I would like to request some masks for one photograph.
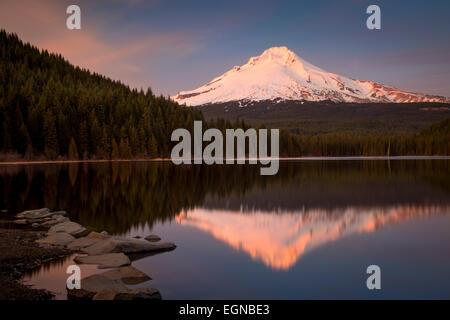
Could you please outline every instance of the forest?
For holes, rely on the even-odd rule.
[[[61,56],[22,42],[17,35],[0,30],[0,161],[21,160],[133,159],[168,158],[173,144],[170,139],[172,131],[177,128],[192,130],[194,120],[204,120],[204,127],[214,127],[223,130],[227,128],[249,128],[251,122],[241,119],[229,119],[219,118],[206,120],[201,110],[181,106],[164,96],[156,96],[150,88],[145,91],[131,88],[120,82],[72,65]],[[354,134],[347,132],[304,132],[281,127],[280,156],[378,156],[415,155],[450,155],[450,117],[417,132],[408,132],[401,134],[392,134],[388,132],[364,134]],[[256,124],[258,128],[266,126],[263,122]]]
[[[150,89],[145,92],[130,88],[121,83],[73,66],[60,56],[41,51],[29,44],[24,44],[16,35],[8,34],[4,30],[0,32],[0,149],[4,154],[15,153],[26,159],[33,159],[42,156],[48,159],[64,158],[69,159],[105,158],[164,157],[170,154],[170,134],[176,128],[192,126],[193,120],[203,120],[202,114],[198,111],[181,107],[167,98],[154,95]]]

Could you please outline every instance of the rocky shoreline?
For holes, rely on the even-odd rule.
[[[50,212],[47,208],[35,210],[25,211],[16,215],[12,223],[16,228],[9,230],[0,229],[1,240],[4,251],[0,256],[0,281],[3,285],[11,288],[16,294],[5,292],[0,299],[51,299],[53,294],[45,290],[37,290],[24,285],[20,281],[24,272],[34,269],[42,264],[75,253],[79,254],[73,259],[75,264],[97,264],[99,269],[109,269],[108,271],[82,278],[80,289],[67,289],[67,299],[118,300],[161,299],[161,295],[157,289],[145,287],[140,287],[128,290],[127,285],[135,285],[151,280],[149,276],[131,266],[130,257],[142,256],[175,249],[175,244],[168,242],[160,242],[160,237],[153,235],[148,236],[143,239],[118,237],[110,235],[105,231],[99,233],[94,231],[88,232],[86,228],[77,223],[70,221],[65,211]],[[23,261],[33,260],[32,256],[47,257],[43,259],[37,258],[31,264]],[[33,228],[46,231],[33,231]],[[25,246],[28,250],[19,250]],[[19,228],[27,228],[32,230],[23,230]]]
[[[71,250],[57,247],[49,248],[41,248],[35,241],[43,236],[41,232],[28,230],[16,229],[0,229],[0,300],[48,300],[53,298],[54,294],[46,290],[39,290],[23,284],[21,280],[25,274],[34,270],[44,264],[55,260],[63,258],[72,254]]]

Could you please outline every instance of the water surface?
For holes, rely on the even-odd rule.
[[[260,176],[258,166],[175,166],[167,162],[124,162],[18,165],[0,166],[0,207],[14,212],[41,207],[68,211],[70,218],[93,230],[128,236],[157,234],[165,240],[177,243],[177,250],[156,255],[136,257],[132,264],[153,278],[143,285],[158,288],[165,299],[235,299],[382,298],[450,298],[450,160],[339,160],[323,161],[317,160],[282,161],[277,176]],[[27,276],[27,281],[37,287],[46,287],[56,292],[58,298],[65,298],[65,268],[73,262],[68,258],[41,269]],[[370,292],[366,286],[366,267],[372,264],[380,265],[382,272],[382,290]],[[100,272],[93,266],[82,266],[82,276]]]

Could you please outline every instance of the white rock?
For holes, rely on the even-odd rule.
[[[44,226],[52,226],[61,223],[70,221],[69,218],[60,215],[56,215],[51,218],[45,218],[44,221],[46,221],[41,224]]]
[[[87,237],[93,239],[107,239],[112,237],[107,234],[95,232],[91,232]]]
[[[32,220],[36,220],[40,221],[49,218],[51,219],[57,216],[60,217],[65,216],[67,213],[64,211],[58,211],[54,212],[48,212],[46,213],[44,212],[38,216],[31,218]]]
[[[99,292],[106,290],[111,290],[117,293],[127,293],[128,289],[120,282],[109,279],[98,274],[97,274],[81,279],[81,289],[68,290],[68,297],[71,299],[91,299]]]
[[[65,221],[67,222],[60,223],[55,225],[50,228],[48,232],[49,234],[62,232],[69,233],[73,235],[80,233],[86,230],[84,227],[77,223],[69,221]]]
[[[130,290],[126,293],[118,293],[115,298],[117,300],[137,300],[146,299],[144,300],[151,299],[161,299],[161,297],[160,293],[157,289],[144,287],[139,287],[141,288],[137,288]]]
[[[155,235],[150,235],[144,238],[144,239],[151,242],[156,242],[161,240],[161,238],[159,236]]]
[[[98,292],[93,296],[92,300],[98,300],[109,301],[114,300],[117,294],[117,292],[111,289],[107,288]]]
[[[108,238],[98,242],[95,244],[86,248],[82,249],[82,251],[91,255],[97,255],[101,254],[118,252],[129,253],[140,253],[156,251],[162,251],[171,250],[177,247],[172,243],[167,242],[157,243],[152,243],[145,240],[130,239],[120,238]]]
[[[128,257],[122,253],[108,253],[108,254],[89,256],[79,256],[75,257],[74,262],[81,264],[99,264],[98,269],[109,268],[115,268],[130,265],[131,263]]]
[[[96,274],[81,280],[81,289],[68,290],[68,299],[83,299],[106,300],[127,300],[150,299],[161,299],[161,295],[157,289],[143,287],[129,290],[120,280],[112,280],[100,274]]]
[[[101,274],[106,278],[113,280],[120,280],[124,283],[128,285],[134,285],[142,283],[151,280],[149,276],[137,269],[131,266],[126,266],[128,267],[123,267],[116,269],[111,270]]]
[[[41,208],[43,209],[31,210],[25,211],[17,214],[16,217],[19,218],[32,219],[39,218],[48,213],[50,209],[46,208]]]
[[[71,235],[67,233],[61,232],[57,232],[59,233],[49,234],[46,238],[42,239],[36,240],[37,243],[44,244],[49,244],[54,245],[65,246],[75,240],[75,238]]]
[[[92,245],[88,247],[82,249],[81,251],[86,253],[90,255],[99,255],[113,252],[115,248],[115,242],[111,239],[99,239],[101,240]]]
[[[67,246],[68,248],[73,250],[77,250],[88,247],[98,242],[99,241],[101,241],[101,239],[98,239],[86,237],[82,237],[75,240]]]
[[[155,251],[162,251],[175,249],[177,247],[172,243],[167,242],[153,243],[149,242],[145,240],[129,239],[114,239],[115,245],[113,252],[136,253],[141,253]]]

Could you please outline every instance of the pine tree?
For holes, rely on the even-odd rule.
[[[16,142],[16,147],[18,152],[24,155],[27,150],[28,146],[32,145],[31,144],[31,140],[27,129],[24,123],[22,122],[17,133]]]
[[[140,153],[140,143],[137,131],[133,126],[130,130],[130,136],[129,140],[130,148],[131,152],[129,153],[134,156]]]
[[[130,159],[132,155],[132,152],[130,147],[128,138],[122,138],[120,141],[119,150],[121,159]]]
[[[106,127],[104,127],[102,131],[101,145],[101,149],[100,156],[105,158],[108,159],[111,157],[111,145],[109,136]]]
[[[91,154],[97,154],[98,151],[101,147],[101,143],[102,133],[99,122],[95,114],[94,110],[92,110],[89,117],[89,121],[90,125],[89,130],[89,142],[90,146],[89,150]]]
[[[153,134],[152,134],[148,140],[148,147],[147,145],[148,154],[150,157],[151,158],[157,158],[158,156],[158,152],[156,140]]]
[[[84,159],[88,158],[89,146],[89,136],[88,132],[87,123],[86,121],[82,121],[80,126],[79,133],[79,142],[81,157]]]
[[[55,118],[50,110],[48,110],[44,118],[43,132],[44,136],[45,146],[44,148],[46,157],[49,159],[56,159],[59,154],[59,150],[57,133],[55,123]]]
[[[119,148],[115,139],[112,139],[112,145],[111,158],[114,159],[120,159],[120,155]]]

